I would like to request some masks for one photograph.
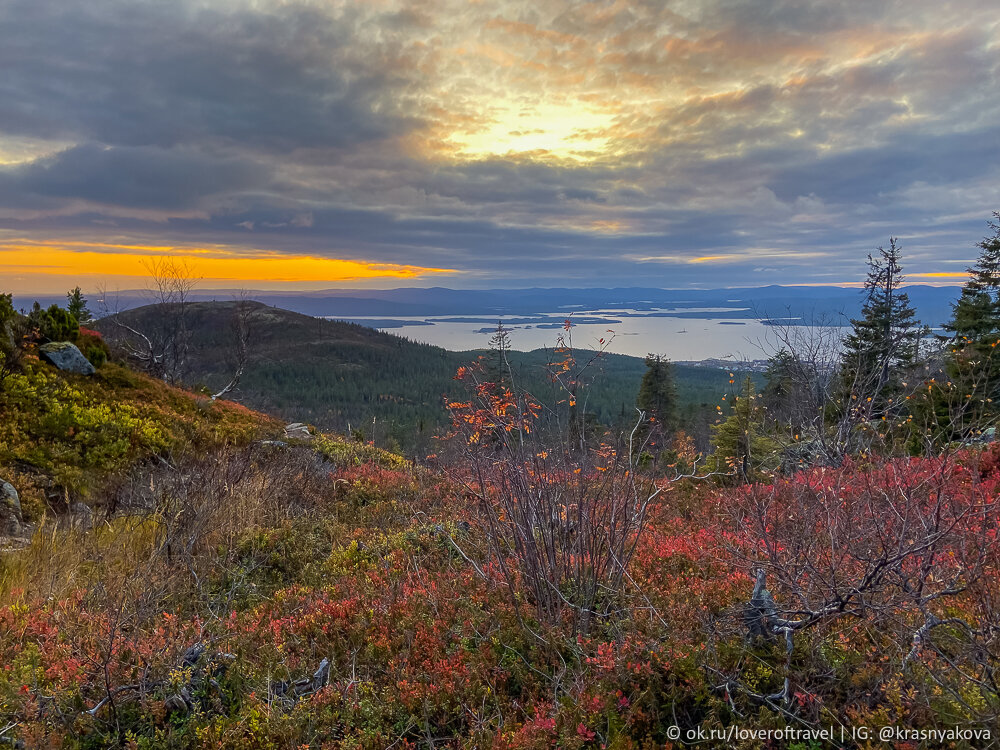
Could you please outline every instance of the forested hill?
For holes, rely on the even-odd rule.
[[[235,359],[233,326],[238,304],[246,305],[250,336],[249,359],[237,391],[229,395],[247,405],[331,430],[358,430],[368,439],[409,449],[425,446],[445,420],[444,397],[457,389],[453,378],[458,367],[469,364],[485,352],[453,352],[355,324],[316,318],[255,302],[192,302],[184,312],[190,347],[184,381],[217,391],[231,378]],[[587,396],[587,409],[607,424],[631,414],[645,365],[642,359],[620,355],[604,355],[594,370],[601,370]],[[729,383],[728,371],[680,366],[675,369],[682,422],[702,424]],[[547,387],[546,364],[553,359],[550,351],[510,352],[510,361],[525,387],[541,390]],[[139,331],[162,330],[162,309],[152,305],[123,312],[120,320]],[[122,329],[106,318],[95,325],[111,339]],[[589,359],[593,353],[577,352],[581,360]]]

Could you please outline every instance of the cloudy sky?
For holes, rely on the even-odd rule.
[[[1000,19],[995,0],[869,0],[496,1],[480,0],[160,0],[0,0],[0,289],[39,292],[80,284],[135,287],[149,260],[169,255],[187,258],[205,287],[320,288],[335,286],[752,286],[776,283],[850,283],[863,277],[865,254],[894,235],[902,239],[906,269],[914,281],[957,282],[1000,204]]]

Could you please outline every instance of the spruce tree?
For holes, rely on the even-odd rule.
[[[56,342],[63,341],[76,342],[79,332],[79,324],[76,318],[71,313],[55,304],[44,310],[36,300],[28,316],[28,324],[42,340]]]
[[[644,361],[647,369],[642,378],[636,404],[637,408],[643,412],[647,419],[653,419],[664,430],[671,430],[676,424],[677,395],[672,364],[669,360],[658,355],[649,354]]]
[[[672,364],[664,357],[650,354],[645,359],[646,371],[643,375],[636,401],[636,407],[642,414],[642,421],[636,433],[637,443],[632,448],[637,449],[642,445],[652,457],[659,454],[663,449],[668,435],[677,425],[677,395]]]
[[[87,306],[87,301],[82,292],[81,288],[78,286],[67,293],[67,311],[74,316],[79,324],[83,325],[92,321],[92,315]]]
[[[792,401],[796,390],[796,385],[793,375],[796,368],[795,358],[787,349],[783,348],[769,358],[767,369],[764,374],[765,384],[761,394],[764,403],[772,418],[778,421],[783,421],[794,412]]]
[[[511,341],[509,329],[505,327],[502,321],[498,321],[498,325],[488,344],[491,354],[487,364],[487,377],[499,386],[511,386],[511,374],[508,358],[511,347]]]
[[[734,395],[732,413],[722,422],[711,426],[713,453],[708,466],[716,472],[733,474],[739,481],[748,482],[760,478],[760,472],[774,469],[779,462],[777,445],[765,435],[765,411],[754,385],[752,378],[747,375],[738,394]]]
[[[995,405],[1000,397],[1000,355],[996,352],[1000,337],[1000,212],[994,212],[994,221],[988,222],[993,234],[977,244],[981,252],[976,264],[968,270],[969,278],[953,308],[952,320],[944,326],[950,337],[949,374],[961,390],[970,412],[962,422],[968,423],[982,417],[996,414],[997,409]]]
[[[903,280],[900,248],[895,238],[890,238],[888,249],[879,246],[876,255],[868,255],[869,270],[865,284],[865,301],[860,319],[852,319],[852,332],[844,339],[844,352],[841,368],[841,376],[847,400],[857,405],[866,418],[884,414],[892,404],[899,402],[905,372],[913,366],[917,358],[922,332],[906,292],[901,291]]]

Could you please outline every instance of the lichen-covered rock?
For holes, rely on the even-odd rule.
[[[22,514],[19,496],[15,488],[8,482],[0,480],[0,534],[10,536],[16,536],[20,534],[22,527]]]
[[[286,425],[285,430],[285,435],[286,439],[298,439],[309,440],[313,437],[307,425],[297,422]]]
[[[75,345],[69,342],[50,342],[39,347],[40,354],[48,361],[59,369],[65,371],[83,375],[93,375],[96,371],[94,367],[86,358]]]

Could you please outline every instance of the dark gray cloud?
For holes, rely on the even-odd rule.
[[[33,198],[50,205],[54,199],[84,201],[128,208],[139,208],[172,211],[197,208],[206,197],[237,193],[257,187],[265,182],[268,170],[248,160],[222,157],[187,148],[166,149],[152,146],[128,147],[113,147],[94,144],[83,144],[0,174],[0,195],[15,196],[28,206]]]
[[[919,182],[933,185],[946,186],[996,174],[998,165],[996,161],[997,145],[1000,141],[1000,125],[966,132],[943,134],[915,133],[883,145],[857,149],[843,153],[820,156],[808,162],[798,159],[785,168],[778,168],[766,183],[782,201],[793,199],[808,192],[824,200],[844,204],[854,202],[874,203],[888,198],[900,188]]]
[[[139,2],[116,0],[77,3],[58,0],[7,0],[2,7],[0,66],[8,73],[0,78],[0,130],[7,133],[128,145],[173,145],[217,139],[281,151],[319,146],[343,147],[397,133],[409,120],[393,110],[392,72],[371,65],[352,37],[357,21],[348,10],[336,16],[305,4],[287,4],[266,12],[219,3],[218,7],[184,2]]]

